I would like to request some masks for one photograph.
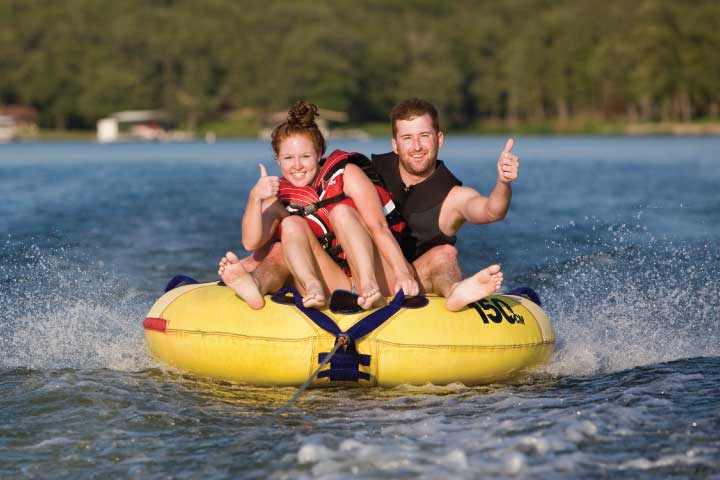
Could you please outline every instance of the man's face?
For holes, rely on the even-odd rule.
[[[443,132],[435,131],[432,124],[432,120],[429,113],[409,120],[397,120],[396,125],[396,133],[392,141],[393,150],[399,157],[401,169],[414,176],[427,177],[434,171],[439,149],[443,142]]]

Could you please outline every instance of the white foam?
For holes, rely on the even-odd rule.
[[[556,330],[558,341],[556,355],[545,371],[556,376],[589,375],[601,372],[613,372],[640,366],[692,357],[720,355],[720,344],[712,339],[720,338],[720,325],[714,321],[719,312],[718,292],[713,280],[720,276],[720,265],[707,246],[680,245],[653,237],[641,226],[616,225],[608,227],[610,238],[597,237],[591,240],[591,247],[599,253],[586,254],[579,251],[576,240],[569,240],[567,245],[555,241],[551,246],[570,260],[549,267],[555,286],[541,293],[546,310]],[[567,238],[572,238],[575,230],[586,231],[588,226],[566,226]],[[596,219],[587,219],[589,223],[600,222]]]
[[[516,448],[522,452],[531,455],[537,455],[542,456],[546,454],[549,450],[549,446],[548,442],[544,439],[540,437],[530,436],[526,436],[520,438],[519,442]]]
[[[526,465],[526,459],[524,455],[520,453],[511,453],[505,457],[503,464],[503,473],[511,475],[516,475],[520,474]]]
[[[30,249],[15,265],[0,265],[1,273],[13,282],[0,300],[5,332],[0,339],[1,352],[0,366],[12,368],[53,369],[71,368],[86,369],[105,368],[124,371],[137,371],[153,365],[146,353],[141,322],[146,306],[141,303],[139,292],[130,289],[106,270],[92,264],[82,267],[61,249],[47,253],[35,247]]]
[[[321,445],[313,444],[304,444],[299,450],[297,454],[297,459],[300,464],[304,464],[315,463],[330,456],[331,452],[329,449]]]
[[[25,447],[22,448],[32,450],[38,450],[50,447],[54,447],[62,445],[66,445],[72,443],[76,443],[75,441],[69,438],[60,436],[61,437],[55,437],[43,440],[36,444]]]
[[[711,459],[695,455],[691,450],[685,454],[679,454],[665,455],[655,459],[649,459],[644,457],[628,460],[616,465],[607,465],[613,469],[622,471],[629,470],[650,470],[658,468],[666,468],[680,465],[684,466],[699,465],[713,466]]]
[[[574,443],[578,443],[586,440],[590,440],[596,438],[598,431],[597,426],[590,421],[585,420],[578,423],[574,423],[566,428],[565,433],[567,438]]]
[[[437,460],[437,463],[446,467],[452,470],[459,471],[464,470],[468,468],[468,460],[466,454],[462,449],[454,448],[448,452],[445,456],[441,457]]]

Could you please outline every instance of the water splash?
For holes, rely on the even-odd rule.
[[[717,322],[720,312],[720,293],[714,281],[720,277],[720,253],[717,246],[708,242],[680,241],[652,235],[642,224],[605,224],[594,217],[555,228],[561,234],[547,243],[552,256],[548,263],[517,283],[537,286],[557,333],[558,345],[554,361],[543,370],[552,375],[587,375],[692,357],[720,355],[720,326]],[[139,323],[152,301],[147,292],[131,288],[114,275],[112,269],[101,261],[83,258],[60,247],[51,250],[34,246],[19,246],[8,241],[0,251],[0,322],[4,331],[0,339],[0,367],[21,367],[41,369],[70,368],[104,368],[126,371],[135,371],[155,365],[147,356]]]
[[[9,368],[54,369],[70,368],[79,369],[108,369],[126,371],[136,371],[152,365],[146,354],[139,320],[143,317],[147,302],[140,292],[122,284],[102,262],[76,258],[77,254],[61,248],[44,250],[34,245],[27,246],[15,244],[8,241],[2,250],[0,269],[0,284],[3,292],[0,298],[0,322],[4,331],[0,339],[0,367]]]
[[[652,236],[641,224],[604,225],[596,219],[586,219],[591,225],[557,227],[564,232],[563,240],[550,242],[549,248],[560,254],[538,275],[546,289],[541,295],[555,327],[559,342],[555,359],[548,369],[550,373],[558,375],[585,375],[693,357],[720,355],[720,327],[717,322],[720,311],[720,292],[715,282],[720,276],[720,255],[715,245],[700,241],[680,241]],[[578,236],[587,236],[586,242],[578,242]]]

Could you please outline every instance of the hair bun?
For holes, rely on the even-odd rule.
[[[319,115],[316,105],[303,100],[302,100],[295,103],[295,104],[288,112],[288,119],[287,117],[288,124],[292,124],[307,128],[315,125],[314,118]]]

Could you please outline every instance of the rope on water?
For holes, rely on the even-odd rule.
[[[347,335],[340,334],[342,335],[338,335],[338,339],[331,352],[327,355],[325,357],[318,367],[302,385],[298,389],[288,402],[284,405],[276,410],[273,415],[276,417],[287,411],[296,403],[299,398],[311,384],[318,374],[331,360],[340,347],[349,345],[348,344],[349,339]]]

